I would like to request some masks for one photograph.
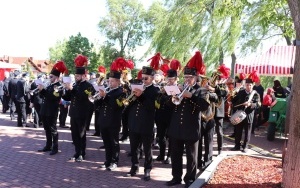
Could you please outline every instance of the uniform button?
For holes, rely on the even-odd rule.
[[[183,119],[182,117],[181,120]]]
[[[180,124],[183,124],[183,122],[180,122]]]
[[[183,113],[180,114],[183,115]]]

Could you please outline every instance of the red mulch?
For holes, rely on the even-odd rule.
[[[214,176],[210,180],[207,185],[203,186],[206,188],[251,188],[255,187],[264,188],[276,188],[281,187],[282,177],[282,165],[281,161],[275,160],[258,158],[254,157],[246,156],[235,156],[224,159],[218,166],[214,174]]]

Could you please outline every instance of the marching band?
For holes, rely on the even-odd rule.
[[[218,154],[222,154],[223,142],[223,122],[226,115],[230,117],[230,121],[234,126],[235,147],[231,150],[241,150],[246,153],[250,139],[255,110],[260,107],[260,95],[253,90],[253,83],[259,80],[258,76],[255,72],[246,78],[245,75],[236,78],[235,88],[228,87],[227,83],[230,70],[222,64],[210,78],[206,75],[206,68],[201,54],[198,50],[183,69],[178,59],[167,61],[158,53],[150,59],[150,66],[143,67],[139,74],[137,79],[131,79],[130,70],[134,68],[133,62],[120,57],[112,62],[109,74],[103,66],[99,66],[97,76],[87,79],[87,72],[88,57],[79,54],[74,60],[76,68],[74,83],[70,82],[61,83],[59,80],[60,76],[68,71],[63,61],[57,61],[50,74],[47,85],[37,83],[45,83],[43,76],[39,75],[41,81],[28,84],[29,73],[22,73],[22,79],[18,79],[20,72],[15,71],[12,79],[8,82],[8,93],[10,93],[12,103],[16,106],[18,114],[18,126],[26,126],[26,102],[24,97],[29,97],[31,105],[35,110],[35,127],[44,126],[46,138],[46,145],[37,151],[42,152],[50,151],[50,155],[58,154],[58,134],[56,125],[59,112],[60,127],[65,127],[65,120],[68,112],[70,119],[72,140],[75,147],[74,155],[68,159],[80,163],[88,154],[86,150],[86,132],[89,128],[91,117],[95,111],[95,132],[93,136],[101,136],[103,140],[105,152],[105,162],[100,167],[112,171],[118,167],[120,151],[119,141],[130,140],[131,170],[124,176],[135,176],[139,171],[139,161],[142,150],[145,158],[144,165],[144,181],[151,180],[151,171],[154,160],[172,165],[172,179],[166,183],[167,187],[179,184],[184,180],[186,188],[196,180],[197,169],[203,170],[212,162],[213,142],[213,134],[217,134],[217,145]],[[152,147],[155,136],[159,147],[159,155],[153,160]],[[185,151],[187,160],[186,173],[182,178],[183,170],[182,158]],[[171,95],[167,89],[167,85],[178,88],[180,92]],[[180,72],[183,71],[183,84],[178,84]],[[244,142],[241,142],[243,130],[245,130]],[[13,108],[11,110],[11,118],[15,118]],[[121,130],[122,137],[118,138]],[[156,75],[159,70],[161,75]]]

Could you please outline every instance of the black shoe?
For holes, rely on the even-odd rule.
[[[83,160],[83,158],[81,154],[79,157],[74,160],[77,162],[82,162]]]
[[[218,150],[218,155],[222,154],[222,150]]]
[[[100,146],[99,149],[105,149],[105,148],[104,144],[103,146]]]
[[[152,148],[155,149],[159,149],[160,148],[158,144],[157,143],[153,145]]]
[[[234,132],[233,134],[229,135],[230,138],[234,138],[235,136]]]
[[[123,142],[128,140],[128,137],[127,136],[122,136],[119,140],[119,141]]]
[[[58,150],[53,150],[48,154],[50,155],[54,155],[58,153]]]
[[[243,153],[247,153],[248,151],[248,149],[247,148],[243,148],[242,151]]]
[[[102,164],[101,163],[100,168],[108,168],[109,167],[109,163],[106,163],[106,162]]]
[[[234,147],[229,150],[233,151],[240,151],[240,147]]]
[[[211,161],[206,161],[208,162],[204,162],[202,167],[201,168],[202,172],[203,171],[213,162]]]
[[[167,187],[168,186],[172,186],[176,185],[181,184],[181,180],[172,179],[172,180],[166,182]]]
[[[113,163],[111,165],[107,167],[108,172],[109,171],[112,171],[116,169],[117,168],[117,164]]]
[[[134,169],[132,167],[131,170],[125,175],[128,177],[132,177],[136,175],[139,171],[139,168],[138,167]]]
[[[148,169],[146,170],[145,171],[143,179],[145,181],[149,181],[151,179],[150,176],[150,171],[152,171]]]
[[[169,157],[168,156],[164,162],[164,164],[171,164],[171,158]]]
[[[51,148],[45,147],[43,149],[39,149],[38,152],[44,152],[51,151]]]
[[[164,159],[164,157],[160,155],[154,160],[159,161],[163,161]]]

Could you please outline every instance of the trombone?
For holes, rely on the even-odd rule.
[[[183,98],[183,94],[189,87],[189,86],[187,83],[186,85],[180,94],[174,95],[172,98],[172,102],[176,105],[180,105],[181,102]]]

